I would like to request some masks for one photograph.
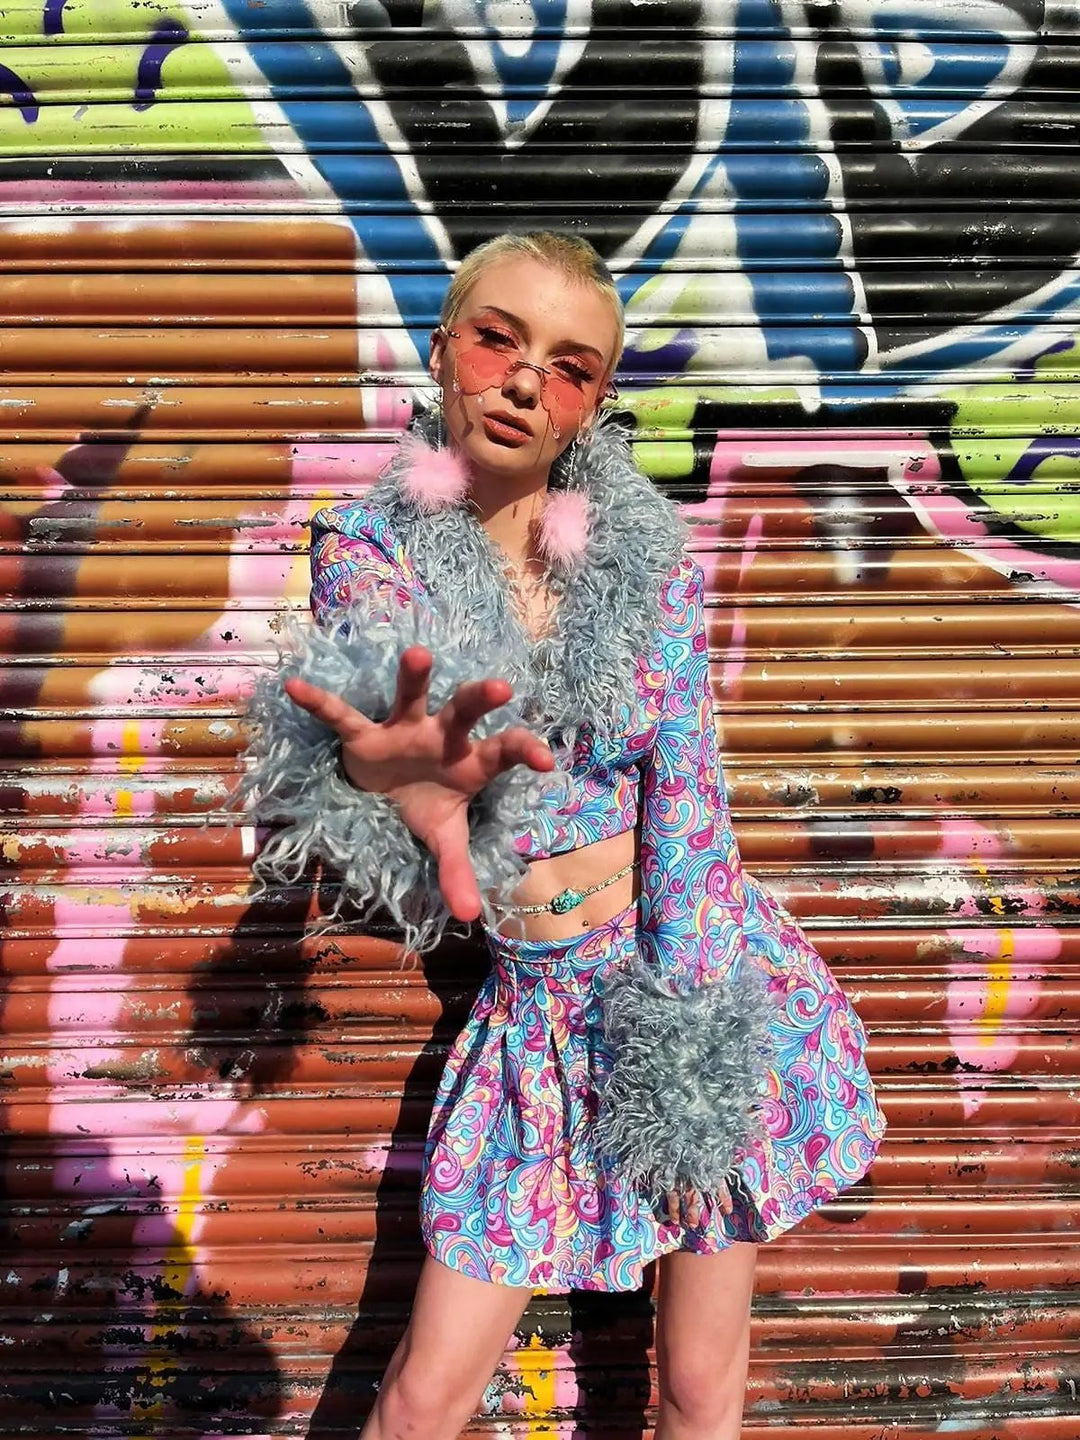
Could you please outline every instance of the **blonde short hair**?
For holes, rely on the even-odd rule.
[[[567,233],[548,231],[504,232],[477,246],[464,257],[454,275],[443,301],[440,317],[441,324],[448,325],[455,319],[468,292],[486,266],[502,257],[525,255],[559,270],[572,280],[591,285],[610,302],[617,321],[617,344],[611,367],[613,371],[622,353],[625,336],[625,315],[622,300],[607,264],[587,239]]]

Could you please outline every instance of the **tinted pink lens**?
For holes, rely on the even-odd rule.
[[[509,372],[523,358],[518,347],[478,343],[464,346],[456,355],[456,376],[458,387],[465,394],[478,394],[492,388],[501,388]],[[535,370],[541,381],[540,402],[558,429],[565,430],[579,422],[586,397],[577,383],[551,370],[545,375]]]
[[[478,343],[460,351],[457,356],[456,371],[459,388],[465,393],[476,394],[497,386],[501,386],[510,367],[520,354],[516,350],[508,353]]]
[[[541,397],[541,401],[556,428],[564,432],[581,423],[582,412],[585,404],[585,396],[575,383],[554,373],[549,378]]]

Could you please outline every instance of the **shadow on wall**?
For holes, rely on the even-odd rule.
[[[0,1110],[0,1159],[5,1202],[0,1206],[0,1240],[5,1260],[0,1292],[5,1358],[0,1384],[0,1433],[47,1433],[52,1426],[97,1433],[102,1425],[151,1427],[174,1414],[205,1418],[230,1409],[274,1420],[282,1411],[278,1367],[270,1347],[234,1312],[227,1293],[209,1293],[198,1284],[200,1214],[176,1187],[177,1178],[200,1173],[206,1146],[177,1132],[173,1105],[185,1109],[172,1052],[136,1034],[134,1046],[117,1043],[116,1031],[127,1006],[140,1004],[137,950],[162,944],[146,934],[126,940],[134,915],[120,886],[118,904],[78,875],[78,865],[92,863],[97,832],[74,825],[66,833],[70,863],[38,859],[27,839],[28,868],[0,899],[9,927],[0,941],[0,1026],[9,1043],[4,1063],[8,1102]],[[7,776],[0,788],[0,811],[8,820],[33,817],[37,825],[84,814],[86,796],[67,770],[84,771],[81,731],[65,739],[76,748],[50,752],[38,738],[42,728],[17,718],[42,706],[40,687],[47,669],[14,665],[0,670],[0,706],[12,717],[4,729]],[[50,477],[57,492],[29,511],[7,516],[13,530],[50,536],[50,521],[90,528],[149,412],[138,410],[127,433],[85,435],[59,458]],[[14,655],[63,654],[70,597],[77,593],[80,555],[27,553],[14,580],[14,593],[51,604],[17,610],[8,640]],[[246,1368],[235,1384],[225,1375],[206,1380],[206,1354],[243,1353]]]

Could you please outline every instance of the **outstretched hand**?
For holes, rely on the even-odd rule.
[[[500,773],[520,763],[542,773],[556,767],[549,746],[525,726],[513,726],[481,740],[471,737],[472,728],[486,714],[507,702],[513,691],[504,679],[491,678],[463,683],[438,711],[427,713],[433,656],[424,645],[412,645],[400,655],[395,697],[389,714],[383,722],[374,722],[339,697],[296,676],[285,681],[285,689],[292,700],[337,733],[341,741],[343,769],[358,789],[384,794],[396,803],[405,824],[429,849],[437,862],[439,889],[448,908],[457,920],[473,921],[481,914],[481,895],[468,851],[468,801]]]

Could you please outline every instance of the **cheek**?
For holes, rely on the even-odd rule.
[[[474,395],[503,384],[508,362],[505,357],[485,346],[474,346],[462,351],[457,357],[455,375],[458,389],[465,394]]]

